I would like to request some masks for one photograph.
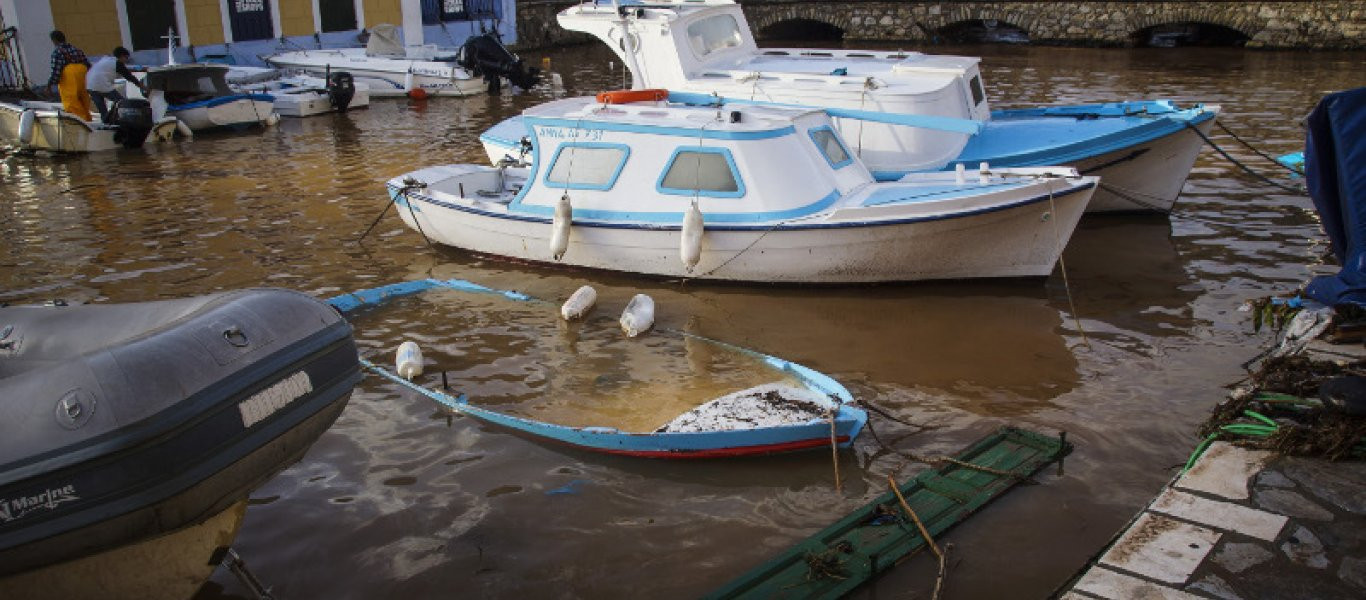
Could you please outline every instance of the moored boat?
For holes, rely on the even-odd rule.
[[[151,107],[142,99],[125,99],[115,103],[110,112],[110,123],[97,120],[85,121],[69,112],[62,111],[60,103],[25,101],[15,104],[0,101],[0,139],[21,149],[57,152],[92,152],[116,149],[142,147],[147,141],[167,141],[176,133],[177,121],[173,116],[153,119]]]
[[[429,96],[467,96],[487,90],[496,90],[504,77],[520,88],[529,88],[539,80],[536,69],[528,69],[491,34],[471,37],[462,48],[441,48],[431,44],[405,47],[395,26],[384,24],[372,28],[365,48],[299,50],[275,54],[264,58],[266,62],[275,67],[302,71],[317,76],[326,76],[329,72],[344,71],[351,73],[357,83],[366,85],[371,95],[376,97],[403,96],[417,89]]]
[[[7,425],[0,446],[0,576],[31,571],[172,532],[199,523],[231,506],[280,470],[297,460],[343,410],[360,375],[351,327],[328,305],[296,292],[266,289],[222,293],[198,298],[117,305],[0,307],[0,413]]]
[[[330,72],[324,78],[307,75],[289,75],[277,69],[233,67],[226,78],[231,88],[239,92],[269,95],[273,98],[273,111],[281,116],[294,117],[304,117],[365,107],[369,106],[369,86],[364,83],[357,83],[349,72],[342,71]]]
[[[273,109],[274,99],[271,95],[258,93],[237,93],[228,86],[226,79],[229,65],[207,63],[203,64],[172,64],[148,69],[144,81],[154,114],[175,117],[193,131],[202,131],[223,128],[237,128],[256,125],[273,125],[279,118]]]
[[[909,175],[895,182],[878,182],[832,126],[831,115],[851,115],[904,127],[937,125],[935,120],[910,116],[760,105],[703,106],[657,101],[604,104],[591,97],[545,103],[523,113],[530,168],[453,165],[425,168],[390,180],[387,187],[403,221],[435,242],[490,255],[659,276],[761,282],[844,283],[990,277],[1041,277],[1049,274],[1098,182],[1068,169],[978,169]]]
[[[1075,167],[1083,174],[1101,176],[1106,182],[1092,203],[1091,211],[1170,211],[1204,141],[1186,128],[1209,131],[1219,107],[1179,107],[1160,101],[1000,111],[991,111],[977,57],[930,55],[915,52],[803,48],[758,48],[740,6],[731,0],[662,0],[649,2],[581,3],[562,10],[557,19],[565,29],[591,34],[608,44],[631,70],[634,89],[658,88],[731,98],[938,117],[981,124],[980,129],[910,129],[853,119],[836,119],[835,124],[857,147],[857,153],[880,179],[892,180],[911,172],[948,169],[985,161],[994,165],[1021,167],[1056,165]]]

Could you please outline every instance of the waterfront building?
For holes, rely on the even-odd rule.
[[[260,58],[286,48],[290,50],[359,46],[366,28],[386,22],[402,26],[406,45],[434,44],[453,47],[463,44],[466,38],[483,30],[498,30],[507,44],[516,42],[515,0],[0,0],[0,18],[6,27],[14,27],[21,57],[15,57],[36,85],[45,82],[52,45],[47,34],[55,29],[65,32],[69,41],[92,56],[107,54],[117,45],[131,49],[135,64],[154,65],[166,63],[167,31],[177,31],[177,62],[217,59],[241,65],[263,66]]]

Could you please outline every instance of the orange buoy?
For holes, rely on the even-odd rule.
[[[408,90],[407,94],[410,99],[417,100],[425,100],[428,96],[426,89],[416,87]]]
[[[662,89],[645,89],[643,90],[618,90],[599,93],[596,97],[597,102],[608,104],[618,104],[647,101],[658,101],[667,100],[669,94],[668,90]]]

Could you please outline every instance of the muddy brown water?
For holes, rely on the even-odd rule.
[[[592,45],[526,54],[533,62],[548,54],[565,85],[526,94],[419,102],[381,100],[352,113],[286,121],[270,131],[201,136],[191,143],[81,157],[4,156],[0,161],[0,302],[124,302],[179,297],[248,286],[283,286],[323,296],[421,276],[457,277],[558,301],[586,282],[601,292],[596,319],[570,332],[536,309],[452,296],[419,299],[362,316],[356,324],[364,353],[386,363],[404,338],[425,344],[432,360],[497,403],[542,398],[553,408],[575,393],[599,400],[601,416],[648,423],[667,410],[652,402],[679,389],[699,396],[754,380],[753,366],[692,351],[676,340],[620,341],[612,318],[635,292],[654,296],[660,324],[782,356],[833,375],[858,396],[934,429],[922,431],[874,418],[883,441],[924,454],[950,453],[1004,423],[1068,433],[1078,450],[1036,485],[1019,487],[943,538],[954,545],[946,598],[1043,597],[1076,571],[1170,476],[1195,443],[1194,428],[1265,340],[1236,308],[1245,300],[1295,288],[1325,248],[1308,200],[1255,183],[1210,151],[1202,152],[1173,217],[1087,217],[1066,250],[1067,286],[1059,270],[1045,281],[818,288],[690,284],[518,265],[428,246],[390,213],[362,245],[354,240],[385,205],[383,180],[423,165],[485,161],[476,135],[497,121],[545,99],[615,88],[621,74],[603,47]],[[829,452],[707,462],[667,462],[600,456],[548,445],[444,413],[422,399],[372,377],[360,384],[344,414],[302,460],[256,491],[235,547],[278,597],[693,597],[723,583],[883,491],[888,473],[904,479],[917,469],[864,436],[840,457],[845,489],[835,492]],[[1254,52],[1231,49],[1104,50],[981,46],[933,49],[980,56],[995,108],[1159,97],[1223,105],[1222,122],[1272,155],[1301,149],[1298,121],[1324,92],[1366,84],[1366,60],[1359,54]],[[910,560],[858,594],[867,597],[927,597],[934,580],[932,560]],[[221,568],[199,595],[243,597],[246,591]],[[1254,164],[1257,158],[1221,135],[1234,156]]]

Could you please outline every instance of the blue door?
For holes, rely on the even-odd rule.
[[[270,13],[269,0],[227,0],[228,10],[232,34],[234,42],[268,39],[273,38],[273,28]]]

